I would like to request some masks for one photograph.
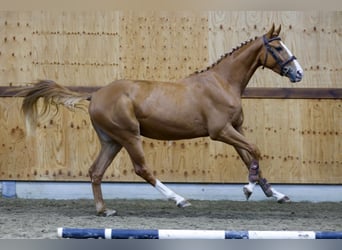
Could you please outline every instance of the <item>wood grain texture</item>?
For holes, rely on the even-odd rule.
[[[342,71],[340,64],[342,52],[338,47],[341,39],[342,28],[342,12],[310,11],[301,12],[291,11],[283,11],[279,12],[271,11],[248,11],[244,12],[220,11],[209,12],[209,47],[210,62],[216,61],[219,56],[237,46],[241,42],[248,40],[268,31],[272,22],[277,25],[282,24],[281,38],[288,47],[298,59],[304,70],[304,80],[299,84],[303,87],[332,87],[337,88],[342,86],[337,80],[342,77]],[[258,70],[251,80],[249,86],[252,87],[293,87],[286,78],[274,77],[273,73],[268,70]]]
[[[272,182],[283,183],[341,183],[342,176],[341,171],[342,160],[340,152],[342,139],[342,104],[341,100],[267,99],[244,99],[243,104],[245,115],[244,131],[247,137],[258,145],[262,153],[261,165],[265,174]],[[65,110],[58,116],[40,120],[36,133],[36,137],[27,137],[23,120],[19,113],[20,98],[0,98],[1,125],[0,178],[5,179],[30,180],[68,180],[81,181],[88,180],[88,169],[98,152],[99,147],[97,138],[92,128],[87,113],[75,113]],[[245,182],[247,171],[237,154],[231,146],[205,138],[200,138],[192,140],[168,141],[158,141],[144,138],[144,148],[148,164],[154,173],[162,180],[173,182],[236,183]],[[106,173],[104,180],[109,181],[141,181],[134,173],[132,166],[126,151],[122,150]]]
[[[118,78],[146,79],[172,81],[186,76],[199,69],[204,69],[225,53],[240,45],[240,43],[265,33],[273,23],[282,25],[281,37],[290,50],[296,55],[305,72],[305,76],[299,87],[339,88],[342,71],[339,63],[342,59],[342,52],[339,47],[342,31],[342,11],[219,11],[195,12],[147,11],[143,12],[125,11],[33,11],[24,12],[1,11],[0,20],[0,36],[2,43],[0,50],[0,62],[2,74],[1,86],[20,85],[40,79],[53,79],[64,85],[77,86],[93,86],[104,85]],[[298,86],[288,82],[286,78],[275,77],[269,70],[258,70],[251,80],[250,87],[273,87],[292,88]]]
[[[208,11],[204,12],[174,11],[57,11],[0,11],[0,97],[10,96],[3,92],[10,86],[21,86],[39,79],[50,79],[78,91],[92,91],[116,79],[124,78],[174,81],[209,66],[223,54],[230,51],[241,43],[267,31],[273,22],[282,25],[282,40],[297,57],[306,72],[303,81],[295,85],[267,70],[258,70],[251,80],[249,87],[244,94],[245,126],[246,135],[260,147],[263,157],[261,164],[265,174],[271,182],[286,183],[333,183],[342,184],[341,133],[342,124],[341,109],[342,50],[340,49],[342,29],[342,11]],[[27,137],[23,118],[20,111],[21,98],[0,98],[0,180],[33,180],[88,181],[88,169],[99,150],[98,141],[86,113],[74,113],[64,110],[57,116],[41,120],[35,137]],[[144,148],[149,165],[158,178],[171,182],[238,183],[247,181],[247,170],[232,147],[205,138],[183,141],[157,141],[144,138]],[[135,175],[126,151],[122,150],[104,176],[104,181],[142,181]]]

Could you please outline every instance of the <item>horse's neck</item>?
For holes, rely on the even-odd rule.
[[[225,58],[216,65],[211,70],[218,74],[225,82],[223,83],[235,88],[241,95],[248,83],[250,79],[256,70],[260,65],[259,59],[258,59],[261,47],[263,46],[260,43],[259,38],[241,47],[230,55]]]

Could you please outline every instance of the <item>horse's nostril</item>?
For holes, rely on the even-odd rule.
[[[297,73],[297,79],[300,79],[300,81],[303,77],[303,72],[298,70]]]

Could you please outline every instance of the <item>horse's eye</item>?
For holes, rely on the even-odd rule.
[[[280,52],[281,50],[282,52],[283,48],[284,47],[279,46],[275,47],[276,50]]]

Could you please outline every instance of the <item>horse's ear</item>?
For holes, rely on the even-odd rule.
[[[266,37],[268,38],[272,38],[274,33],[275,25],[273,22],[271,29],[266,33]]]
[[[279,25],[279,28],[274,31],[273,36],[279,36],[281,29],[281,25]]]

